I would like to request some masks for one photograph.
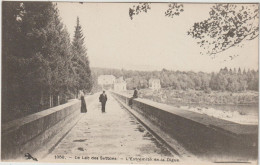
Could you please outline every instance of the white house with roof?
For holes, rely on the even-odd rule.
[[[125,91],[126,89],[126,83],[123,78],[124,77],[119,77],[121,78],[116,79],[114,83],[114,90],[117,91]]]
[[[111,75],[100,75],[98,78],[98,84],[101,85],[113,85],[116,79],[115,76]]]
[[[161,88],[160,79],[156,79],[152,78],[153,79],[149,79],[149,88],[155,90],[157,90]]]

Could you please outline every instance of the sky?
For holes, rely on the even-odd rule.
[[[243,47],[235,47],[216,55],[214,59],[206,55],[200,55],[201,48],[195,43],[198,41],[187,35],[187,31],[192,27],[195,22],[203,21],[209,17],[209,12],[212,4],[184,4],[184,11],[179,16],[171,18],[163,16],[167,9],[168,3],[151,3],[151,9],[146,13],[140,13],[131,20],[129,16],[129,8],[137,3],[86,3],[58,2],[57,4],[62,21],[70,34],[71,38],[73,38],[77,18],[78,16],[82,27],[85,38],[85,44],[90,62],[90,67],[115,68],[120,69],[143,70],[161,70],[164,68],[169,70],[192,71],[200,71],[207,72],[218,71],[222,68],[226,67],[230,68],[253,69],[258,69],[258,38],[250,41],[243,42]],[[239,55],[231,61],[229,55]]]

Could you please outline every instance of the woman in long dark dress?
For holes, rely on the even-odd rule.
[[[85,101],[83,92],[81,90],[80,94],[81,100],[81,113],[86,113],[87,111],[86,102]]]

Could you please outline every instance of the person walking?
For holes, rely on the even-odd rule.
[[[107,96],[104,90],[103,93],[100,95],[99,100],[101,103],[102,107],[101,111],[102,109],[102,113],[105,113],[105,107],[107,100]]]
[[[84,98],[84,94],[83,91],[80,91],[81,107],[81,113],[86,113],[87,111],[86,103]]]

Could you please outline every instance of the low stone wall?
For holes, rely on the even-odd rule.
[[[231,158],[250,159],[256,159],[258,153],[257,149],[258,143],[258,125],[244,125],[212,117],[206,115],[188,111],[148,100],[139,98],[133,100],[132,108],[159,128],[168,135],[178,141],[182,146],[195,155],[202,157],[216,159],[220,158],[226,160]],[[128,104],[130,98],[129,96],[117,93],[112,93],[122,102]]]
[[[1,154],[2,160],[10,160],[23,158],[25,153],[29,153],[32,155],[44,156],[36,152],[43,149],[46,155],[48,151],[52,146],[45,146],[50,145],[49,142],[53,142],[51,143],[54,144],[62,137],[56,137],[59,133],[65,129],[65,125],[70,125],[77,119],[80,112],[80,100],[73,100],[65,104],[42,111],[19,119],[12,121],[2,125]],[[54,137],[55,137],[56,141],[53,141]],[[63,133],[59,135],[62,136]]]

